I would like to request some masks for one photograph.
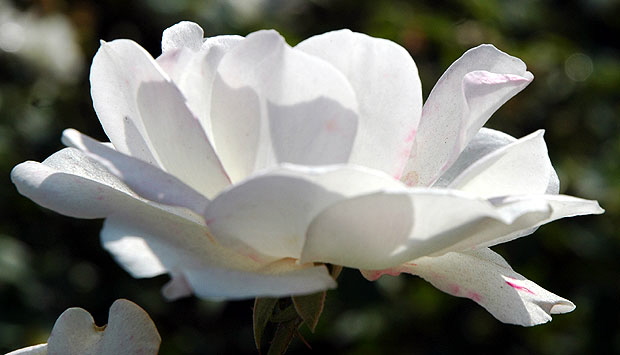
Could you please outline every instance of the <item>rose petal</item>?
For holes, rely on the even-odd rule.
[[[116,40],[111,42],[102,42],[101,47],[94,56],[90,74],[91,93],[95,110],[104,130],[116,149],[124,153],[138,158],[154,165],[160,166],[160,163],[152,148],[152,144],[146,133],[143,121],[137,105],[137,97],[138,89],[143,82],[167,82],[167,77],[148,52],[131,40]]]
[[[134,203],[130,191],[120,180],[110,173],[102,166],[91,161],[81,152],[72,148],[66,148],[54,154],[41,163],[29,161],[17,165],[11,172],[11,178],[20,193],[44,207],[68,216],[80,218],[101,218],[107,216],[120,206]]]
[[[461,154],[457,160],[438,180],[432,187],[448,187],[461,173],[474,164],[499,149],[517,141],[517,139],[505,133],[495,130],[483,127],[476,135]],[[554,169],[550,169],[548,185],[545,191],[546,194],[558,194],[559,190],[559,179]]]
[[[602,213],[596,202],[566,196],[548,195],[513,197],[492,202],[453,190],[417,189],[409,192],[386,192],[371,194],[334,203],[321,212],[310,224],[301,258],[302,262],[323,262],[363,269],[386,269],[423,256],[436,255],[496,244],[515,237],[517,233],[559,218],[583,214]]]
[[[317,268],[312,271],[301,271],[312,266],[293,263],[285,270],[280,270],[276,273],[262,270],[276,259],[264,256],[249,247],[242,254],[220,246],[199,218],[178,209],[167,207],[151,205],[130,194],[130,190],[104,168],[88,159],[84,154],[74,148],[67,148],[50,157],[43,163],[28,162],[21,164],[14,169],[12,177],[20,192],[43,206],[67,215],[82,218],[95,218],[108,217],[101,234],[103,246],[114,255],[122,266],[135,277],[151,277],[168,271],[174,275],[187,273],[193,281],[199,278],[192,273],[198,270],[207,274],[214,268],[215,276],[205,275],[202,280],[211,279],[210,290],[206,291],[203,284],[192,284],[193,289],[200,289],[203,297],[221,297],[244,298],[256,296],[243,293],[250,291],[227,278],[217,279],[224,269],[244,275],[243,280],[254,279],[259,280],[273,278],[271,286],[281,285],[271,291],[271,295],[303,294],[335,287],[334,283],[326,269]],[[302,275],[309,275],[308,285],[304,284]],[[235,287],[240,287],[240,293],[234,294]],[[294,282],[285,281],[289,276]]]
[[[487,155],[507,145],[516,141],[517,139],[503,132],[483,127],[474,137],[459,156],[458,158],[450,167],[433,185],[433,187],[448,187],[456,177],[473,164]]]
[[[523,201],[534,199],[545,201],[550,208],[550,215],[546,218],[523,228],[517,231],[505,234],[501,237],[492,239],[476,244],[476,247],[488,247],[507,242],[533,233],[537,227],[555,220],[563,218],[592,214],[601,214],[605,212],[599,205],[597,201],[587,200],[565,195],[547,195],[537,196],[525,195],[523,196],[511,196],[495,200],[493,203],[506,205],[515,204],[517,205]],[[471,246],[471,240],[467,243]]]
[[[558,314],[570,312],[575,309],[575,304],[546,290],[515,272],[503,258],[487,248],[473,251],[460,253],[449,253],[439,257],[422,257],[399,267],[398,271],[420,276],[442,291],[455,296],[469,298],[482,306],[501,322],[526,326],[531,326],[545,323],[551,320],[551,314]],[[364,272],[366,276],[371,276],[374,272]]]
[[[277,297],[294,294],[306,294],[335,287],[335,283],[325,267],[315,267],[311,264],[301,265],[293,261],[276,268],[269,265],[284,263],[263,255],[249,248],[242,254],[224,247],[215,240],[206,227],[158,209],[153,208],[134,215],[129,213],[113,215],[106,220],[101,235],[103,245],[127,271],[138,277],[155,275],[157,271],[167,270],[173,279],[163,290],[165,296],[172,299],[185,296],[192,292],[202,298],[217,298],[240,299],[261,296]],[[137,246],[141,248],[138,252],[126,247]],[[161,264],[153,263],[157,259]]]
[[[137,95],[137,103],[145,125],[145,129],[150,139],[164,169],[207,197],[212,197],[225,187],[229,185],[230,181],[219,159],[200,124],[186,105],[183,96],[175,85],[171,82],[151,82],[140,84]]]
[[[217,69],[218,75],[213,87],[211,115],[214,143],[226,170],[234,183],[239,181],[258,169],[268,168],[284,162],[307,165],[322,165],[348,162],[355,135],[357,124],[357,103],[354,92],[345,77],[332,66],[321,60],[289,47],[276,31],[260,31],[251,34],[224,55]]]
[[[188,21],[182,21],[168,28],[163,32],[161,45],[163,53],[180,48],[189,48],[193,50],[199,50],[203,42],[204,33],[202,28],[198,24]]]
[[[424,105],[421,119],[409,161],[402,179],[409,185],[431,185],[444,172],[448,169],[468,143],[494,112],[509,99],[528,85],[533,79],[532,74],[526,71],[525,64],[517,58],[508,55],[489,45],[482,45],[466,52],[448,68],[436,84]]]
[[[100,164],[130,187],[134,191],[141,196],[152,201],[164,204],[189,208],[201,216],[209,200],[202,195],[173,176],[160,169],[140,160],[121,153],[73,129],[63,131],[63,143],[71,147],[78,148]]]
[[[217,156],[199,123],[188,108],[182,94],[149,54],[136,43],[126,40],[118,40],[103,44],[93,60],[91,72],[91,90],[96,111],[106,133],[118,151],[159,166],[207,196],[211,195],[229,183]]]
[[[101,241],[103,246],[128,273],[135,278],[148,278],[158,276],[167,273],[168,269],[164,266],[158,256],[152,250],[144,239],[127,233],[126,229],[118,229],[108,223],[105,228],[101,230]]]
[[[207,270],[197,269],[186,269],[183,274],[193,287],[193,291],[197,296],[202,298],[243,299],[262,297],[287,297],[295,295],[305,295],[335,288],[336,284],[324,265],[314,266],[308,264],[301,268],[292,260],[288,260],[289,270],[282,272],[253,272],[241,271],[228,268],[211,268]]]
[[[150,277],[158,275],[166,271],[173,274],[186,268],[203,264],[252,270],[259,268],[264,262],[257,253],[254,260],[248,255],[240,255],[229,249],[221,247],[204,224],[181,217],[151,206],[147,206],[135,212],[131,211],[123,211],[107,218],[101,233],[101,240],[104,248],[114,255],[116,261],[135,277]],[[269,258],[267,262],[273,261]]]
[[[286,257],[299,258],[305,239],[306,229],[314,217],[326,207],[340,200],[362,194],[389,189],[404,189],[402,183],[379,171],[351,166],[337,166],[312,168],[286,165],[262,175],[254,177],[227,190],[213,200],[206,210],[205,218],[210,229],[220,242],[232,248],[237,248],[237,244],[242,243],[266,255],[277,257]]]
[[[187,100],[187,105],[200,122],[210,142],[213,142],[213,137],[210,118],[212,89],[215,78],[216,69],[223,55],[240,42],[244,38],[240,36],[217,36],[205,39],[200,38],[200,47],[196,49],[194,43],[190,41],[189,45],[172,48],[158,57],[156,61],[171,78]],[[191,37],[191,25],[187,36]]]
[[[342,72],[352,85],[358,99],[360,117],[357,135],[350,162],[384,171],[388,174],[399,178],[409,155],[421,113],[422,103],[421,85],[415,62],[404,48],[388,40],[376,38],[346,30],[340,30],[314,36],[298,44],[295,48],[325,60]]]
[[[310,225],[301,258],[302,262],[319,261],[350,267],[370,269],[384,269],[432,253],[442,250],[469,234],[485,230],[493,219],[500,225],[510,224],[525,211],[504,211],[497,208],[487,201],[451,190],[416,189],[402,192],[384,192],[366,195],[346,200],[333,204],[321,212]],[[531,210],[546,212],[546,206],[529,206]]]
[[[531,194],[544,194],[549,187],[553,169],[547,153],[547,149],[543,137],[543,131],[540,130],[510,144],[498,149],[475,162],[463,172],[450,184],[449,188],[472,192],[479,196],[488,198],[496,196]]]
[[[505,133],[483,127],[467,146],[456,161],[439,179],[432,187],[447,187],[451,185],[453,181],[467,169],[478,162],[485,160],[487,156],[491,156],[497,151],[517,141],[517,139]],[[559,193],[559,179],[554,169],[549,169],[548,185],[544,193],[553,195]],[[535,227],[512,233],[511,239],[515,239],[532,234],[539,227]]]

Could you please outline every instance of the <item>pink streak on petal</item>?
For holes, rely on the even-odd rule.
[[[455,284],[448,285],[447,292],[452,295],[457,296],[459,295],[461,289],[459,285]]]
[[[468,291],[467,296],[469,298],[478,303],[480,303],[482,300],[482,296],[476,292],[470,291]]]
[[[404,270],[400,268],[389,268],[391,269],[378,270],[366,271],[364,272],[364,276],[370,281],[374,281],[380,278],[381,276],[386,275],[395,276],[399,276],[399,275],[406,270]]]
[[[400,180],[408,186],[415,186],[417,185],[419,181],[419,177],[417,173],[414,171],[410,171]]]
[[[410,133],[406,136],[405,141],[405,142],[409,143],[413,142],[414,139],[417,133],[417,129],[414,129],[409,132]]]
[[[410,156],[410,147],[404,147],[399,154],[398,161],[396,164],[396,173],[393,174],[393,177],[397,180],[401,180],[402,175],[403,171],[405,168]]]
[[[517,290],[523,291],[530,294],[534,295],[535,293],[523,286],[518,285],[515,283],[509,281],[505,281],[506,283],[507,284]]]
[[[405,145],[399,154],[398,161],[396,165],[396,173],[392,175],[395,179],[400,180],[402,176],[404,168],[405,168],[410,158],[412,145],[417,133],[417,129],[412,129],[405,138],[404,142],[406,143]]]

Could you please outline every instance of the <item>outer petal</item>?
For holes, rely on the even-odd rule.
[[[200,297],[237,299],[264,296],[276,297],[295,294],[306,294],[335,287],[335,283],[324,266],[315,267],[311,264],[300,265],[292,261],[278,268],[269,267],[275,263],[282,263],[250,249],[244,250],[244,254],[236,252],[219,244],[212,236],[205,226],[157,209],[153,208],[134,215],[129,213],[113,215],[106,220],[101,236],[104,247],[113,254],[118,262],[136,277],[152,276],[156,274],[156,265],[148,263],[157,259],[160,263],[161,270],[166,270],[172,275],[172,280],[163,290],[165,296],[172,299],[185,296],[193,292]],[[133,247],[143,248],[138,252]]]
[[[469,298],[482,306],[501,322],[529,326],[545,323],[551,320],[551,314],[558,314],[570,312],[575,309],[575,304],[544,289],[515,272],[503,258],[487,248],[474,251],[459,253],[451,253],[438,257],[425,257],[417,259],[398,268],[398,272],[404,272],[420,276],[441,290],[455,296]],[[375,272],[364,272],[365,276],[373,279],[379,276]]]
[[[81,218],[98,218],[107,217],[101,236],[104,247],[114,255],[119,263],[135,277],[150,277],[167,272],[173,275],[173,287],[166,287],[167,295],[184,295],[195,290],[203,297],[247,298],[257,296],[281,296],[291,294],[304,294],[335,287],[335,283],[325,267],[316,267],[291,263],[277,269],[267,267],[276,260],[261,254],[250,248],[243,249],[241,254],[218,244],[200,218],[184,209],[156,205],[139,199],[115,176],[76,149],[67,148],[55,154],[42,163],[28,162],[18,165],[12,173],[12,178],[19,191],[41,205],[66,215]],[[177,288],[184,283],[174,279],[186,275],[189,283],[183,293]],[[265,279],[266,285],[253,291],[247,286],[251,279],[256,285]],[[229,279],[233,275],[238,275],[239,279]]]
[[[108,326],[104,327],[97,327],[91,315],[86,311],[80,308],[70,308],[61,315],[54,326],[48,342],[49,354],[86,355],[122,354],[157,354],[161,339],[154,324],[146,312],[134,303],[126,300],[121,299],[114,302],[110,310]]]
[[[530,194],[544,194],[549,187],[553,169],[547,153],[547,149],[543,137],[543,131],[540,130],[499,149],[477,161],[459,175],[448,187],[451,188],[471,192],[479,196],[488,198],[498,196]]]
[[[122,206],[132,204],[134,198],[130,195],[130,190],[119,180],[100,165],[92,162],[76,149],[66,148],[52,155],[42,163],[28,161],[16,166],[11,173],[11,178],[20,193],[44,207],[65,215],[80,218],[103,218]]]
[[[533,78],[532,74],[526,71],[525,64],[517,58],[508,55],[489,45],[482,45],[468,51],[450,66],[436,84],[424,106],[418,131],[407,167],[403,179],[408,185],[431,185],[442,173],[446,171],[477,132],[497,109],[531,82]]]
[[[63,131],[63,143],[69,146],[80,149],[92,159],[95,160],[130,187],[134,191],[141,196],[149,200],[169,205],[185,207],[201,215],[209,201],[202,195],[173,176],[160,169],[140,160],[121,153],[110,147],[72,129]]]
[[[293,295],[306,295],[329,289],[335,288],[336,284],[324,265],[316,266],[307,265],[300,267],[295,260],[289,259],[283,261],[286,271],[263,269],[258,272],[241,271],[228,268],[209,268],[207,272],[203,269],[184,270],[183,275],[193,287],[193,293],[202,298],[245,299],[259,297],[287,297]]]
[[[163,54],[155,60],[163,68],[183,94],[187,101],[187,105],[198,119],[211,142],[213,142],[210,114],[212,89],[215,77],[216,69],[223,55],[241,41],[244,37],[238,36],[219,36],[206,39],[202,39],[202,29],[193,23],[183,22],[164,31],[162,45],[166,44]]]
[[[416,258],[438,252],[467,237],[488,230],[491,225],[509,225],[522,215],[531,212],[536,215],[542,214],[542,218],[548,214],[548,208],[543,203],[523,206],[525,210],[513,208],[500,209],[483,199],[478,199],[466,194],[451,190],[437,190],[418,189],[410,191],[376,193],[342,201],[327,208],[310,224],[301,260],[305,262],[318,261],[365,269],[379,269],[388,268]]]
[[[350,166],[337,166],[312,168],[287,165],[238,184],[219,195],[207,208],[205,218],[210,229],[223,244],[235,248],[239,248],[238,244],[246,245],[264,254],[276,257],[284,257],[299,258],[309,223],[326,207],[340,200],[358,195],[385,190],[406,188],[403,184],[380,171]]]
[[[587,200],[565,195],[548,195],[538,196],[524,195],[522,196],[511,196],[497,199],[493,202],[499,205],[509,205],[514,204],[518,205],[522,202],[530,200],[534,200],[545,201],[550,208],[551,212],[549,216],[543,220],[537,221],[534,225],[509,233],[505,233],[502,237],[489,239],[485,241],[477,241],[476,238],[471,239],[460,246],[467,245],[468,249],[474,242],[477,247],[488,247],[510,241],[533,233],[537,227],[561,218],[592,214],[603,214],[605,210],[600,207],[597,201]],[[459,246],[455,245],[450,251],[457,251]]]
[[[523,231],[562,217],[603,212],[595,201],[589,201],[571,197],[550,195],[513,197],[491,202],[452,190],[428,190],[421,189],[408,192],[376,193],[338,202],[325,209],[309,226],[301,261],[325,262],[363,269],[386,269],[426,255],[439,255],[452,251],[459,251],[497,244],[518,236],[517,232]]]
[[[215,145],[227,171],[233,182],[239,181],[258,169],[271,167],[284,162],[307,165],[324,165],[348,162],[357,127],[357,103],[354,92],[344,76],[332,66],[321,60],[289,47],[276,31],[260,31],[251,34],[223,57],[217,69],[218,75],[214,84],[211,111],[212,126]]]
[[[359,33],[354,33],[348,30],[339,30],[312,37],[298,44],[295,48],[328,61],[344,74],[351,84],[358,98],[360,118],[357,136],[349,162],[381,170],[399,179],[409,156],[421,114],[422,102],[421,85],[415,62],[404,48],[388,40],[375,38]]]

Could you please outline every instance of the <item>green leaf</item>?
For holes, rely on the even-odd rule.
[[[292,320],[299,316],[296,310],[289,300],[287,305],[285,305],[283,309],[279,308],[282,304],[284,300],[280,300],[280,306],[276,307],[270,319],[271,322],[275,323],[279,323],[286,322]]]
[[[253,311],[253,320],[254,338],[256,347],[260,352],[261,346],[261,340],[264,333],[265,328],[271,317],[278,300],[277,298],[256,298],[255,301]]]
[[[273,339],[269,348],[267,355],[280,355],[285,354],[291,342],[296,334],[298,334],[298,329],[302,322],[303,322],[301,318],[297,317],[293,319],[286,322],[279,323],[278,327],[276,331]]]
[[[292,296],[293,303],[297,312],[313,333],[319,320],[321,314],[323,310],[326,297],[326,291],[304,296]]]

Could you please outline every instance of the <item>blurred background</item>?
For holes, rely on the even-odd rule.
[[[473,0],[467,1],[329,0],[144,0],[132,1],[58,0],[20,1],[0,0],[0,287],[0,353],[46,341],[56,318],[68,307],[80,306],[92,313],[99,325],[106,324],[108,308],[116,298],[127,298],[141,305],[153,318],[163,339],[161,354],[255,354],[251,326],[251,302],[216,303],[191,298],[166,303],[159,292],[167,277],[137,280],[125,273],[100,246],[98,236],[102,220],[75,220],[45,210],[17,193],[8,176],[13,166],[25,160],[40,161],[61,148],[61,131],[70,126],[99,139],[106,139],[91,106],[88,78],[89,64],[102,39],[131,38],[156,56],[160,53],[160,36],[164,29],[181,20],[195,21],[204,28],[207,35],[248,33],[261,28],[276,28],[292,45],[312,35],[335,29],[346,28],[393,40],[408,49],[417,63],[426,97],[442,72],[466,50],[481,43],[489,43],[524,60],[537,79],[525,90],[501,108],[486,125],[520,137],[543,127],[551,158],[560,176],[563,193],[599,200],[608,213],[602,216],[570,218],[541,227],[535,234],[496,248],[518,272],[548,289],[575,302],[578,308],[570,314],[555,316],[552,322],[532,329],[502,324],[473,302],[444,294],[415,276],[385,277],[374,283],[366,282],[357,271],[345,270],[339,280],[339,288],[328,293],[326,309],[315,334],[301,330],[316,354],[445,354],[469,352],[480,354],[620,354],[620,163],[620,0]],[[291,354],[312,352],[302,343],[295,340],[290,349]]]

